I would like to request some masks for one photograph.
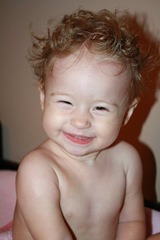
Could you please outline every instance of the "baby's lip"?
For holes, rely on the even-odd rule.
[[[75,134],[64,132],[65,137],[74,143],[79,144],[86,145],[84,144],[89,144],[91,141],[92,143],[92,141],[94,137],[90,137],[81,135],[79,134]]]

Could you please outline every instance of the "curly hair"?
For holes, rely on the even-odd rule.
[[[105,9],[96,13],[91,11],[79,10],[70,15],[65,15],[60,23],[55,28],[53,31],[49,27],[46,36],[38,37],[33,34],[33,47],[29,59],[36,75],[43,88],[44,86],[48,67],[52,61],[52,67],[54,67],[54,59],[60,57],[64,57],[74,52],[84,45],[93,53],[101,56],[104,58],[109,56],[125,64],[130,64],[132,70],[134,90],[134,98],[137,94],[142,84],[142,77],[141,70],[149,58],[148,53],[143,54],[141,48],[139,45],[138,38],[132,30],[129,24],[130,15],[126,12],[119,14],[118,10],[113,13]]]

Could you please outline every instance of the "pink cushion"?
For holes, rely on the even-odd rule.
[[[14,171],[0,170],[0,228],[7,224],[13,220],[13,217],[16,200],[15,183],[16,171]]]
[[[160,232],[160,212],[152,209],[152,210],[149,208],[144,209],[146,210],[146,214],[147,230],[147,236],[152,235],[150,234],[155,234]]]

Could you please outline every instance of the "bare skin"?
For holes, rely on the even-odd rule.
[[[29,240],[34,239],[91,239],[95,240],[118,239],[123,239],[116,237],[117,227],[120,235],[123,228],[129,232],[134,224],[135,227],[144,229],[143,203],[139,184],[141,176],[139,158],[135,151],[129,145],[124,142],[112,147],[108,150],[100,154],[94,164],[89,164],[85,162],[80,162],[68,159],[65,162],[48,150],[52,142],[45,142],[42,146],[26,158],[23,162],[19,171],[18,178],[19,183],[18,188],[26,189],[26,191],[21,193],[20,197],[20,202],[17,206],[15,224],[16,233],[13,239],[24,239]],[[27,191],[29,184],[33,187]],[[36,218],[40,211],[40,218]],[[39,201],[41,206],[36,206]],[[122,202],[126,200],[126,205]],[[70,234],[74,232],[74,237]],[[105,153],[108,157],[104,158]],[[28,230],[32,232],[31,236]],[[130,160],[131,156],[134,160]],[[131,165],[133,169],[129,169]],[[49,229],[48,233],[45,229]],[[116,158],[116,151],[118,155]],[[23,215],[25,217],[25,224]],[[49,216],[51,213],[52,217]]]
[[[58,60],[46,84],[45,94],[42,90],[40,94],[43,114],[43,126],[48,138],[45,142],[23,159],[17,174],[17,203],[15,213],[13,229],[13,240],[20,240],[105,240],[140,240],[145,239],[145,222],[143,200],[141,189],[142,170],[139,155],[133,147],[117,138],[122,125],[128,121],[135,107],[135,102],[129,103],[129,91],[131,83],[131,73],[129,67],[122,71],[121,65],[110,60],[101,62],[94,59],[93,55],[85,51],[77,62],[73,56]]]

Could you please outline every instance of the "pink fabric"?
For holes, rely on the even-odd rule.
[[[12,221],[2,227],[0,229],[0,233],[8,231],[12,229],[12,224],[13,222]]]
[[[5,231],[7,232],[0,233],[0,240],[12,240],[12,231],[11,230],[9,231]]]
[[[154,235],[152,234],[160,233],[160,212],[158,211],[152,210],[148,208],[145,209],[146,215],[146,222],[147,236]]]
[[[13,220],[13,217],[16,200],[15,183],[16,172],[14,171],[12,171],[0,170],[0,228],[4,226]]]
[[[3,226],[0,230],[0,240],[12,240],[12,222],[9,222],[7,225]]]
[[[155,234],[159,232],[160,234],[160,212],[153,210],[151,212],[152,217],[150,218],[154,221],[150,221],[152,222],[152,234]]]

